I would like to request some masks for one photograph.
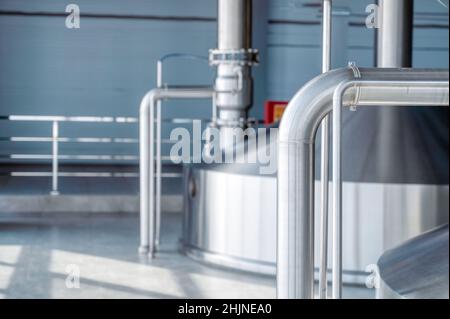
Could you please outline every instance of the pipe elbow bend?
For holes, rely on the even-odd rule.
[[[156,88],[147,92],[144,96],[141,101],[140,108],[140,115],[143,116],[149,113],[149,109],[152,102],[153,101],[156,99],[160,90]]]
[[[332,100],[334,91],[338,85],[344,81],[353,79],[353,74],[351,70],[347,68],[340,68],[320,75],[310,81],[301,88],[295,95],[289,103],[283,116],[280,124],[279,135],[279,143],[313,143],[315,133],[323,117],[332,110]]]

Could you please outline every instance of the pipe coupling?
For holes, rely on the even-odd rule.
[[[259,64],[259,51],[256,49],[242,49],[232,50],[214,49],[209,50],[209,64],[212,66],[223,65],[221,64],[248,66],[253,66]]]
[[[362,78],[361,73],[357,65],[356,66],[356,62],[350,61],[349,63],[348,61],[348,66],[352,71],[355,79],[358,80]],[[361,92],[360,88],[359,86],[355,86],[356,90],[354,101],[351,103],[350,108],[351,111],[356,111],[357,106],[360,98]]]

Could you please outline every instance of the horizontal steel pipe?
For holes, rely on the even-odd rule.
[[[161,89],[163,88],[154,89],[147,93],[142,100],[140,107],[140,171],[140,243],[139,252],[142,254],[147,254],[152,258],[155,248],[155,190],[155,155],[154,136],[155,108],[156,102],[165,99],[209,99],[214,97],[214,91],[212,88],[173,88]]]
[[[310,299],[314,297],[314,193],[313,189],[314,173],[314,139],[321,120],[331,111],[334,91],[340,83],[356,80],[401,82],[410,81],[430,82],[430,86],[423,85],[403,87],[376,85],[360,87],[354,86],[348,89],[342,97],[343,106],[360,105],[449,105],[448,84],[446,88],[432,86],[433,82],[448,81],[448,70],[412,69],[360,69],[361,77],[356,79],[353,71],[348,68],[334,70],[319,76],[308,83],[296,94],[289,104],[283,116],[279,129],[278,208],[277,298],[303,298]]]

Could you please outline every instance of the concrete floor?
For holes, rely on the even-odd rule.
[[[275,298],[275,279],[239,272],[220,269],[197,263],[178,253],[178,239],[181,232],[181,214],[164,214],[163,220],[162,245],[156,259],[150,261],[140,258],[137,253],[138,241],[138,214],[0,214],[0,298]],[[373,298],[374,290],[357,287],[344,287],[344,298]],[[80,271],[80,288],[67,288],[66,283],[69,271]]]

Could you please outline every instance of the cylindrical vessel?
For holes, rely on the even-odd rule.
[[[384,251],[439,225],[448,223],[449,195],[448,144],[448,108],[434,107],[424,109],[420,106],[427,100],[426,92],[415,96],[417,107],[375,107],[359,108],[357,112],[343,111],[343,163],[343,282],[364,283],[367,275],[366,268],[373,264]],[[276,244],[277,182],[276,175],[261,175],[258,165],[242,167],[231,165],[220,164],[216,165],[199,165],[186,167],[185,174],[186,207],[183,240],[185,252],[195,258],[222,266],[255,272],[274,275],[276,271]],[[378,67],[402,67],[411,65],[412,15],[412,0],[380,0],[383,20],[378,39]],[[251,91],[245,94],[218,94],[218,109],[224,123],[231,123],[246,114],[251,96]],[[219,67],[216,88],[223,88],[224,93],[235,85],[236,77],[229,66]],[[237,39],[223,40],[223,49],[237,49],[229,43],[250,44],[239,34],[244,28],[240,22],[233,29]],[[222,0],[219,4],[219,11],[232,9],[220,7],[245,2]],[[319,212],[319,195],[314,198],[302,198],[303,202],[315,203],[315,211]],[[315,163],[315,193],[320,194],[318,165]],[[390,88],[382,88],[383,98],[389,97],[392,92]],[[295,222],[278,227],[301,227],[299,221]],[[380,96],[378,91],[373,97],[364,96],[373,103]],[[219,29],[219,39],[221,29],[230,28],[229,23],[224,23]],[[314,152],[319,155],[320,138]],[[317,243],[319,230],[317,226],[315,230]],[[315,248],[315,261],[319,251]],[[246,83],[252,83],[249,76]],[[276,147],[276,139],[271,142]],[[320,220],[317,213],[315,219]]]
[[[186,213],[184,243],[186,252],[193,257],[224,266],[268,274],[275,274],[276,248],[277,180],[275,175],[260,175],[259,165],[249,165],[244,168],[237,165],[218,164],[186,167]],[[360,115],[366,110],[376,110],[376,107],[360,107],[357,112],[344,112],[343,151],[343,196],[343,256],[344,282],[364,283],[367,275],[366,268],[375,263],[382,252],[396,244],[395,238],[409,238],[448,221],[448,186],[405,184],[376,182],[376,168],[363,166],[371,159],[370,155],[374,148],[373,143],[358,144],[362,135],[372,133],[376,137],[377,132],[372,131],[374,118],[361,118],[365,121],[356,127],[347,125],[351,117],[361,120]],[[391,70],[361,69],[363,75],[375,80],[391,79],[402,80],[417,78],[428,79],[448,79],[448,72],[434,70]],[[361,91],[361,100],[373,105],[393,98],[398,103],[399,87],[386,90],[380,87]],[[313,100],[324,94],[332,95],[333,86],[345,79],[338,74],[351,76],[351,71],[336,70],[323,87],[328,89],[318,89],[307,98]],[[412,97],[410,101],[423,98],[423,104],[432,96],[436,97],[445,91],[417,87],[413,90],[405,88],[406,97]],[[448,103],[448,91],[442,95],[442,103]],[[276,148],[278,138],[272,138],[270,148]],[[318,197],[304,202],[314,202],[318,213]],[[310,82],[306,87],[316,84],[319,78]],[[361,147],[362,152],[355,152],[355,147]],[[316,194],[320,191],[316,181]],[[316,154],[321,145],[316,145]],[[316,180],[320,176],[316,170]],[[277,151],[270,149],[266,153]],[[426,171],[420,174],[427,175]]]
[[[377,290],[377,298],[382,299],[449,299],[449,226],[447,224],[410,240],[403,244],[384,253],[377,262],[379,286]]]

